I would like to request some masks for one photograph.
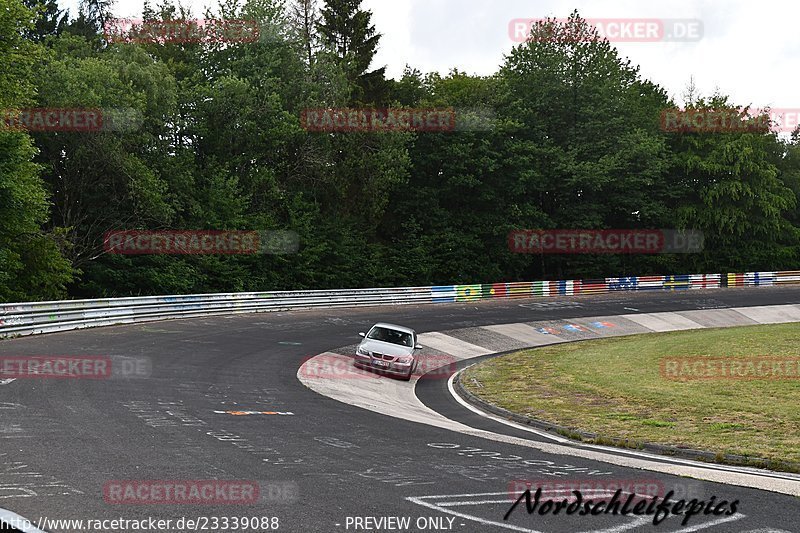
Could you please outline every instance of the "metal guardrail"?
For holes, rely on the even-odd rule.
[[[800,283],[800,271],[782,271],[780,272],[768,272],[732,273],[727,275],[727,287],[750,286],[766,286],[796,284]]]
[[[175,318],[185,318],[304,309],[387,305],[465,302],[496,298],[524,298],[584,294],[597,294],[620,291],[663,290],[682,290],[752,285],[774,285],[800,282],[800,271],[738,274],[707,274],[631,277],[581,280],[544,281],[422,287],[317,290],[133,297],[124,298],[0,304],[0,338],[120,324],[131,324]]]

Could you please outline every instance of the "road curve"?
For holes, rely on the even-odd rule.
[[[20,379],[0,385],[0,507],[29,519],[181,519],[218,516],[278,517],[281,532],[396,531],[397,522],[382,522],[379,529],[364,518],[408,517],[412,531],[749,531],[799,531],[800,505],[794,496],[675,476],[548,449],[549,444],[521,445],[531,437],[449,404],[436,409],[479,433],[460,432],[392,417],[332,400],[307,388],[295,376],[308,358],[357,341],[355,334],[377,321],[401,322],[424,333],[502,324],[585,317],[800,303],[800,287],[777,287],[666,293],[623,293],[596,297],[578,296],[548,299],[493,301],[480,303],[325,310],[159,322],[144,326],[120,326],[9,340],[0,343],[0,356],[45,355],[92,355],[147,362],[146,376],[67,380]],[[509,488],[517,480],[543,479],[657,485],[676,489],[676,497],[739,500],[739,512],[731,516],[696,516],[684,526],[676,516],[654,527],[650,517],[529,515],[519,508],[506,522],[502,517],[510,507]],[[258,501],[242,505],[125,505],[104,500],[104,488],[116,480],[193,480],[256,480],[262,489]],[[417,389],[421,399],[435,392],[445,384],[432,381]],[[506,440],[483,439],[483,431],[511,434]],[[79,531],[47,523],[46,531]],[[383,381],[388,388],[410,387],[409,383]]]
[[[651,453],[587,444],[579,444],[545,431],[535,431],[517,424],[504,424],[523,431],[527,439],[509,436],[507,430],[499,433],[479,429],[446,417],[435,410],[437,406],[447,407],[447,395],[471,411],[501,424],[502,419],[471,407],[459,397],[451,384],[457,370],[455,360],[463,367],[487,356],[517,349],[617,336],[697,329],[783,323],[800,323],[800,307],[793,305],[764,306],[632,314],[612,316],[597,316],[473,327],[449,331],[424,333],[419,336],[424,349],[419,355],[423,363],[430,361],[428,371],[416,372],[411,386],[352,366],[352,347],[347,347],[340,353],[326,352],[306,361],[298,371],[298,379],[312,390],[333,399],[382,414],[501,442],[508,442],[563,456],[575,456],[630,467],[800,496],[800,474],[773,473],[752,468],[740,468],[707,464],[696,461],[659,456]],[[449,394],[426,394],[431,408],[417,397],[415,387],[439,379],[448,384],[437,388]]]

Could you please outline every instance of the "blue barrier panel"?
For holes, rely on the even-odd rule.
[[[431,287],[431,294],[432,302],[437,303],[446,303],[455,302],[456,287],[452,285],[450,286],[435,286]]]
[[[669,290],[689,290],[691,287],[691,277],[688,275],[669,275],[665,276],[664,285],[664,289]]]
[[[608,287],[610,291],[624,291],[637,290],[638,284],[638,277],[621,277],[619,278],[607,278]]]

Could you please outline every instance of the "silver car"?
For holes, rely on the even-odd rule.
[[[415,352],[423,347],[418,344],[416,331],[402,326],[385,323],[377,323],[366,333],[358,333],[364,339],[358,346],[354,359],[354,364],[358,367],[367,368],[398,376],[409,381],[419,362]]]

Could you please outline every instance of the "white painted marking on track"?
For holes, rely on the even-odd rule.
[[[722,524],[745,518],[746,515],[738,513],[733,515],[729,517],[726,517],[709,522],[692,526],[686,527],[682,529],[676,531],[673,533],[690,533],[703,530],[712,527]]]
[[[503,492],[475,493],[461,494],[430,495],[415,497],[421,499],[433,499],[456,498],[482,497],[503,495],[508,496],[509,491],[505,491]],[[590,489],[592,488],[582,491],[583,494],[587,494],[603,496],[605,495],[612,496],[616,493],[607,489]],[[561,490],[543,490],[543,495],[547,495],[551,492],[555,492],[561,494]],[[513,501],[509,497],[504,502],[512,503]]]
[[[16,380],[16,378],[7,378],[9,379],[4,379],[0,380],[0,385],[6,385]]]
[[[3,522],[24,533],[45,533],[45,532],[33,526],[34,525],[30,521],[19,515],[8,510],[0,508],[0,521]],[[32,524],[30,526],[26,525],[30,523]]]
[[[513,503],[508,496],[508,492],[497,492],[495,493],[485,493],[407,497],[406,500],[435,510],[477,522],[486,525],[492,525],[511,530],[532,533],[542,533],[537,530],[517,526],[504,522],[494,521],[468,514],[455,511],[449,508],[459,506],[473,506],[485,504],[489,505],[505,503],[509,504]],[[641,527],[652,519],[647,516],[631,516],[632,521],[602,530],[592,530],[584,533],[618,533]],[[473,498],[506,495],[504,500],[477,500],[439,501],[429,502],[423,500],[439,500],[449,498]],[[585,492],[594,496],[612,496],[613,494],[604,489],[593,489]]]
[[[590,460],[666,474],[683,476],[700,480],[800,496],[800,476],[794,474],[776,473],[750,467],[733,467],[690,460],[677,460],[668,456],[593,445],[569,446],[559,443],[528,439],[473,428],[449,419],[425,406],[414,394],[415,378],[410,387],[390,383],[377,383],[384,380],[362,380],[357,383],[347,384],[353,380],[333,379],[308,379],[307,362],[298,369],[297,378],[309,389],[340,402],[385,415],[428,425],[475,437],[538,450],[544,453],[584,458]],[[688,323],[694,329],[702,326],[679,315],[679,322]],[[608,316],[598,317],[582,317],[582,320],[608,320]],[[319,356],[345,357],[328,353]],[[666,313],[654,314],[663,318]]]
[[[501,522],[494,521],[444,508],[432,503],[424,501],[423,500],[430,497],[408,497],[405,499],[422,506],[427,507],[436,511],[445,513],[465,519],[474,521],[484,525],[492,525],[516,531],[519,531],[527,533],[544,533],[537,530],[526,528],[524,528]],[[470,495],[462,495],[466,496]]]
[[[629,320],[655,332],[662,332],[679,331],[695,329],[704,329],[704,326],[676,313],[670,312],[655,313],[634,315],[621,315],[621,317]]]
[[[508,498],[497,500],[488,500],[466,501],[459,501],[453,502],[439,503],[438,505],[442,507],[465,506],[475,505],[494,504],[507,504],[511,503]]]
[[[460,405],[481,416],[514,428],[541,436],[563,444],[571,444],[581,448],[596,450],[616,455],[625,455],[637,458],[650,459],[668,464],[674,464],[684,466],[700,467],[707,469],[734,473],[749,474],[770,478],[793,481],[800,481],[800,475],[788,473],[765,471],[752,468],[721,464],[711,464],[685,459],[641,451],[572,441],[566,438],[498,417],[491,413],[483,411],[463,400],[455,391],[453,383],[456,376],[474,365],[470,365],[448,378],[448,390],[451,395]]]
[[[644,516],[637,517],[629,523],[616,526],[602,530],[597,530],[586,533],[618,533],[643,526],[652,520],[648,517]]]
[[[516,499],[509,498],[509,492],[493,493],[479,494],[463,495],[466,496],[488,496],[505,495],[505,499],[479,500],[464,500],[452,502],[437,503],[443,507],[465,506],[491,504],[512,504]],[[603,497],[613,497],[616,491],[610,491],[606,489],[589,489],[582,491],[582,494],[591,495],[596,498]],[[561,491],[542,491],[542,498],[547,497],[549,492],[554,492],[560,496]],[[524,494],[524,492],[519,495]]]
[[[493,332],[533,346],[541,346],[565,341],[564,339],[555,335],[542,333],[535,328],[526,324],[519,323],[510,324],[483,326],[482,328]]]
[[[670,456],[647,452],[586,443],[576,443],[580,448],[591,449],[616,454],[629,455],[633,457],[649,459],[662,462],[666,464],[673,463],[673,464],[691,466],[700,466],[705,469],[735,473],[747,474],[751,474],[766,478],[770,478],[793,481],[800,481],[800,475],[796,474],[773,471],[760,470],[753,467],[742,467],[717,463],[705,463],[688,459],[683,459]]]
[[[459,359],[464,359],[496,353],[494,351],[456,338],[442,333],[434,332],[430,333],[424,333],[419,335],[419,339],[423,346],[427,346],[453,356]]]
[[[749,531],[742,531],[742,533],[792,533],[791,531],[787,531],[784,529],[777,529],[770,527],[763,527],[760,529],[752,529]]]
[[[770,324],[796,322],[800,319],[800,309],[793,305],[774,305],[770,306],[739,307],[731,309],[761,324]]]
[[[536,530],[513,525],[503,522],[494,521],[452,510],[451,507],[505,504],[513,503],[508,496],[508,492],[494,492],[490,493],[457,494],[449,495],[435,495],[411,497],[407,497],[406,500],[435,510],[477,522],[486,525],[493,525],[507,529],[532,533],[542,533]],[[583,533],[618,533],[639,528],[652,521],[652,517],[648,515],[643,516],[631,515],[616,515],[622,518],[632,518],[629,522],[601,530],[590,530]],[[672,531],[672,533],[692,533],[745,518],[744,514],[738,513],[734,515]],[[614,496],[610,491],[603,489],[592,489],[584,492],[595,497]],[[789,533],[779,530],[772,530],[764,529],[754,531],[749,533]],[[493,499],[469,499],[465,500],[461,498],[482,498],[502,495],[507,497],[501,500]],[[455,501],[445,501],[452,498],[460,498]],[[679,518],[671,514],[668,518]]]
[[[213,413],[218,414],[227,414],[235,416],[262,415],[273,415],[288,416],[292,416],[295,414],[291,412],[262,411],[242,411],[236,410],[224,411],[214,410]]]
[[[483,417],[491,419],[495,421],[514,428],[532,433],[537,435],[563,444],[572,442],[569,439],[552,434],[501,418],[490,413],[485,412],[473,406],[464,400],[455,392],[453,384],[455,377],[459,375],[461,371],[459,371],[448,378],[448,389],[451,395],[459,404],[473,412]],[[471,365],[462,370],[463,371],[474,365]]]

